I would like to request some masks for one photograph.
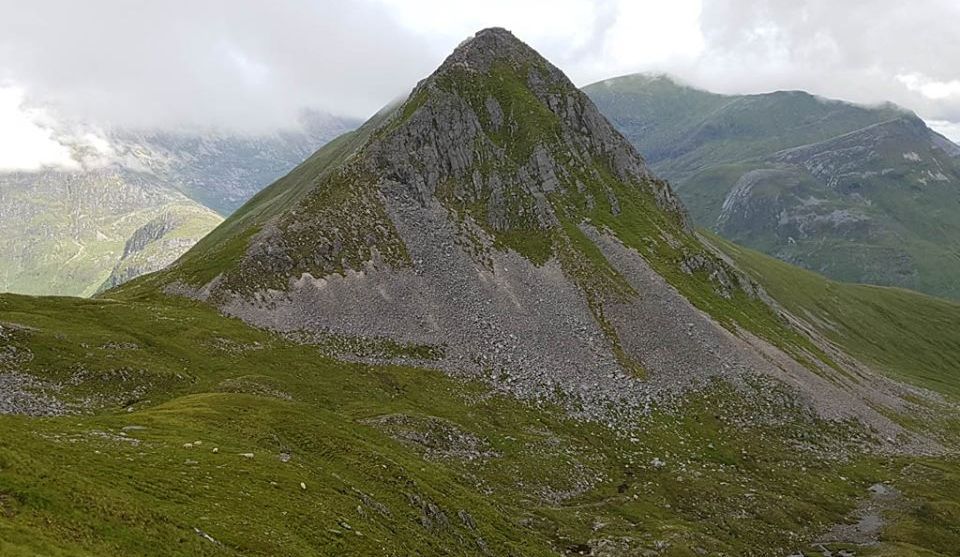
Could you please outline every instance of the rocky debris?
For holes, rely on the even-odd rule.
[[[365,419],[360,422],[376,427],[400,442],[415,448],[428,458],[437,459],[451,459],[471,461],[499,457],[498,453],[489,449],[488,443],[480,438],[463,430],[453,422],[437,417],[422,417],[403,414],[390,414]]]
[[[69,402],[71,406],[85,411],[120,406],[126,408],[128,412],[133,411],[136,405],[144,403],[146,395],[162,381],[166,383],[186,380],[182,374],[160,379],[156,374],[145,368],[133,368],[126,366],[104,369],[90,369],[78,361],[69,368],[70,375],[55,387],[64,398],[71,392]],[[84,389],[92,385],[96,385],[96,389]]]
[[[247,394],[289,401],[293,399],[291,395],[274,385],[275,380],[264,376],[243,376],[222,381],[213,389],[218,392],[228,393]]]
[[[385,517],[391,516],[392,514],[388,507],[368,494],[354,488],[353,491],[359,497],[363,507],[372,510]]]
[[[0,371],[9,370],[14,372],[34,359],[33,353],[21,343],[14,344],[0,344]],[[8,326],[6,332],[0,326],[0,340],[13,339],[17,330],[13,329]],[[20,335],[17,335],[17,340],[21,340]],[[6,335],[6,339],[2,338]]]
[[[141,349],[140,345],[136,343],[132,342],[115,342],[111,341],[103,344],[99,348],[100,350],[115,351],[128,351],[137,350]]]
[[[612,265],[630,280],[636,291],[645,293],[630,302],[610,305],[605,311],[618,329],[625,348],[641,355],[649,376],[644,386],[657,393],[656,400],[670,399],[671,395],[704,385],[715,379],[721,379],[777,407],[808,406],[820,417],[835,420],[853,420],[864,425],[882,438],[903,439],[885,443],[887,450],[936,452],[940,450],[934,441],[910,434],[875,408],[902,408],[908,396],[900,385],[860,365],[856,369],[859,381],[822,364],[803,365],[778,348],[742,329],[734,334],[692,304],[655,272],[635,251],[625,247],[617,239],[586,229]],[[828,354],[834,349],[824,342]],[[819,362],[819,358],[811,357],[811,362]]]
[[[463,525],[472,530],[476,530],[477,526],[475,521],[471,514],[465,510],[462,509],[457,512],[457,514]]]
[[[32,416],[55,416],[69,413],[69,407],[49,393],[57,391],[56,387],[29,375],[13,372],[0,372],[0,414],[16,414]]]
[[[880,535],[887,522],[888,515],[903,512],[907,509],[908,504],[901,493],[892,485],[881,483],[871,485],[868,489],[866,496],[857,508],[851,513],[849,522],[835,525],[827,532],[820,536],[815,543],[826,556],[829,551],[824,551],[826,545],[841,544],[853,544],[861,546],[870,546],[878,544],[880,540]]]
[[[408,493],[407,496],[408,504],[420,513],[419,521],[422,527],[427,530],[433,532],[438,532],[446,530],[451,527],[450,521],[446,514],[440,507],[430,500],[418,494]]]
[[[88,432],[88,436],[114,442],[130,444],[132,446],[138,446],[142,443],[140,439],[129,437],[123,430],[118,434],[106,431],[96,430]]]

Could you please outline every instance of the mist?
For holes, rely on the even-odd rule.
[[[465,38],[482,26],[507,26],[567,72],[580,85],[626,73],[652,71],[671,73],[691,84],[719,92],[742,93],[801,88],[820,95],[867,103],[892,101],[914,110],[956,141],[960,136],[960,36],[953,27],[960,18],[960,4],[946,0],[906,3],[890,0],[836,2],[825,0],[678,0],[671,2],[608,0],[445,2],[434,0],[286,0],[270,3],[252,0],[221,0],[152,2],[143,0],[31,1],[0,0],[0,90],[18,92],[0,96],[0,135],[29,134],[31,149],[43,157],[18,154],[28,166],[64,157],[48,131],[54,124],[77,123],[102,128],[218,129],[258,134],[296,125],[299,113],[306,108],[362,119],[408,91]]]

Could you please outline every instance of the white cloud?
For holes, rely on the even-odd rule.
[[[271,3],[258,0],[85,0],[81,3],[68,0],[0,0],[0,78],[16,82],[33,98],[53,105],[72,119],[132,127],[214,127],[256,132],[295,125],[302,108],[323,108],[350,115],[367,115],[410,87],[439,60],[425,40],[403,29],[386,10],[371,0],[280,0]]]
[[[905,85],[911,91],[918,92],[929,99],[940,100],[956,96],[960,97],[960,79],[956,79],[948,81],[940,81],[932,79],[920,73],[912,73],[896,75],[896,79]]]
[[[438,52],[446,53],[461,40],[483,27],[498,26],[507,28],[563,69],[576,83],[583,84],[620,74],[655,68],[669,68],[677,64],[688,64],[701,53],[704,43],[699,24],[701,0],[544,0],[486,0],[482,2],[441,0],[375,0],[391,12],[406,30],[429,41],[432,48]]]
[[[955,93],[960,70],[960,35],[956,31],[956,22],[960,20],[960,3],[955,0],[924,0],[920,2],[904,2],[897,0],[704,0],[701,22],[706,42],[703,56],[685,76],[693,83],[727,92],[755,92],[778,89],[803,89],[826,96],[867,103],[891,101],[918,112],[923,118],[960,122],[960,96]]]
[[[691,64],[702,55],[705,45],[699,22],[701,7],[700,0],[675,0],[668,2],[657,0],[641,0],[632,2],[619,2],[616,21],[608,31],[603,50],[594,58],[601,71],[594,79],[601,79],[627,72],[661,70],[666,71]]]
[[[483,26],[505,26],[561,67],[580,85],[625,73],[650,70],[674,74],[692,85],[723,92],[759,92],[780,89],[804,89],[825,96],[860,102],[895,101],[934,121],[960,122],[960,34],[953,29],[960,18],[960,1],[939,0],[905,3],[900,0],[517,0],[205,0],[30,0],[0,0],[0,80],[13,81],[37,102],[47,103],[72,121],[93,122],[96,126],[221,128],[259,132],[294,125],[302,108],[314,108],[352,116],[366,116],[400,95],[431,71],[460,41]]]
[[[32,171],[47,167],[78,168],[78,163],[72,158],[70,148],[54,138],[51,117],[43,110],[25,106],[24,90],[14,87],[0,87],[0,165],[0,170],[11,171],[15,170]]]
[[[930,127],[954,142],[960,144],[960,123],[940,120],[931,120],[926,122]]]

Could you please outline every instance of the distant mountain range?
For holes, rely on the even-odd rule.
[[[671,181],[699,226],[707,227],[732,240],[839,280],[905,287],[955,299],[960,298],[960,147],[932,130],[914,114],[891,104],[871,107],[824,99],[797,90],[754,95],[721,95],[693,88],[661,75],[631,75],[590,85],[584,90],[644,156],[654,170]]]
[[[906,287],[945,297],[960,297],[960,147],[928,128],[916,115],[894,105],[866,107],[792,91],[755,95],[720,95],[693,88],[661,75],[634,75],[604,81],[583,89],[644,156],[653,170],[671,181],[696,223],[737,242],[840,280]],[[32,294],[88,295],[171,263],[260,189],[287,172],[328,141],[357,126],[357,121],[314,112],[305,114],[300,129],[261,135],[115,130],[105,133],[106,153],[75,150],[83,169],[0,173],[0,290]]]
[[[36,172],[0,172],[0,290],[30,294],[88,295],[169,264],[222,221],[232,211],[267,184],[280,177],[329,140],[354,127],[355,121],[309,112],[300,130],[261,135],[116,130],[105,134],[103,152],[76,150],[74,155],[83,169],[69,170],[52,168]]]

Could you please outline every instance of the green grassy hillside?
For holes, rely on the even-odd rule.
[[[712,240],[763,286],[774,299],[790,312],[809,321],[818,331],[856,357],[896,377],[960,399],[960,304],[927,296],[903,289],[843,283],[832,281],[714,236]]]
[[[465,42],[399,107],[381,113],[357,131],[337,139],[244,206],[172,266],[87,300],[0,295],[0,555],[224,555],[789,556],[952,555],[960,543],[960,385],[955,376],[960,348],[954,337],[960,306],[900,291],[841,286],[695,232],[668,185],[651,174],[635,152],[561,72],[504,29],[487,29]],[[893,383],[850,362],[852,357],[929,391]],[[770,304],[757,282],[782,302]]]
[[[421,369],[338,362],[313,347],[298,345],[224,317],[203,306],[179,299],[89,300],[5,296],[0,299],[3,366],[19,360],[19,370],[60,386],[46,391],[82,413],[42,418],[0,416],[0,553],[7,555],[278,555],[461,554],[536,555],[577,554],[585,547],[605,547],[610,555],[650,551],[666,555],[725,554],[758,555],[783,554],[805,548],[816,535],[846,518],[877,482],[889,482],[903,493],[904,505],[890,512],[881,543],[857,555],[951,555],[957,541],[960,465],[949,459],[887,458],[851,453],[838,461],[835,444],[849,426],[818,421],[800,409],[785,410],[760,399],[749,402],[718,386],[670,411],[655,411],[627,437],[598,425],[573,421],[554,409],[524,404],[479,385]],[[873,303],[884,305],[889,291],[879,289]]]

